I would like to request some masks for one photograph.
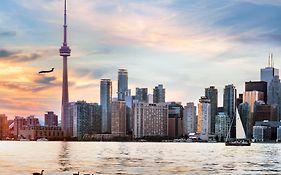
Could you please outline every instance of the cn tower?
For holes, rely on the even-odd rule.
[[[71,131],[70,121],[68,109],[69,98],[68,91],[68,69],[67,60],[70,55],[71,51],[70,47],[67,44],[67,9],[66,11],[67,4],[67,0],[65,0],[64,3],[64,22],[63,29],[64,27],[63,44],[59,51],[61,56],[63,57],[63,73],[62,92],[62,97],[61,116],[61,120],[62,128],[66,137],[72,136]]]

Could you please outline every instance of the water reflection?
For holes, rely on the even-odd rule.
[[[59,165],[61,166],[59,169],[59,170],[64,172],[66,171],[70,171],[72,168],[70,160],[70,156],[69,143],[67,142],[61,142],[61,143],[60,147],[61,145],[58,161],[59,161]]]

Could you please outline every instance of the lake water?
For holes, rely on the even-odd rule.
[[[175,174],[281,174],[281,144],[253,144],[249,147],[226,147],[221,143],[140,143],[104,142],[34,142],[0,141],[0,175],[29,175],[33,172],[39,172],[44,168],[46,175],[72,174],[79,171],[80,173],[107,174],[149,174],[153,175],[160,174],[166,175]]]

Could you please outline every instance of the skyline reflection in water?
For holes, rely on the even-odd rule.
[[[35,172],[40,172],[43,168],[45,171],[45,175],[67,174],[71,175],[76,172],[84,173],[103,174],[162,174],[166,175],[171,174],[281,174],[281,144],[253,144],[249,147],[226,147],[221,143],[161,143],[107,142],[18,142],[0,141],[0,175],[6,175],[10,174],[19,175],[29,175]]]

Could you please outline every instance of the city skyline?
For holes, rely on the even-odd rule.
[[[126,68],[129,73],[129,89],[133,90],[137,87],[147,87],[152,95],[152,88],[158,84],[163,84],[166,89],[167,101],[196,102],[204,93],[204,89],[214,84],[219,92],[219,105],[222,105],[222,90],[226,84],[233,84],[238,88],[238,93],[243,93],[244,81],[259,80],[259,69],[267,66],[267,56],[271,52],[279,58],[280,30],[278,21],[273,18],[274,14],[279,15],[277,10],[281,8],[281,3],[274,1],[270,1],[260,4],[253,1],[238,1],[227,3],[215,8],[213,4],[198,2],[180,7],[180,1],[172,1],[138,2],[134,1],[121,3],[111,2],[91,2],[83,1],[79,2],[69,1],[70,31],[70,43],[75,51],[71,59],[70,70],[70,101],[85,100],[91,102],[99,102],[99,83],[101,78],[109,78],[113,80],[113,96],[117,97],[117,74],[118,68]],[[60,115],[62,62],[58,55],[57,48],[61,42],[60,24],[62,19],[61,14],[62,5],[61,1],[24,1],[18,2],[5,0],[1,9],[0,18],[0,36],[5,39],[0,41],[0,62],[1,72],[0,93],[3,97],[0,102],[0,110],[11,118],[17,115],[28,115],[33,114],[43,117],[44,111],[53,110]],[[253,18],[259,9],[266,13],[264,19],[248,24],[244,23]],[[248,19],[235,19],[235,15],[241,15],[234,11],[227,12],[228,8],[232,9],[243,7],[241,13],[248,14]],[[37,75],[38,70],[55,66],[56,73],[49,75]],[[197,12],[184,12],[196,4],[200,10],[211,8],[215,9],[204,11],[202,16]],[[271,23],[257,29],[254,26],[271,19]],[[21,19],[8,20],[21,12],[27,12],[19,18]],[[210,21],[199,21],[211,13]],[[244,31],[235,33],[234,30],[240,26]],[[275,58],[275,67],[280,68],[280,62]],[[8,13],[8,9],[13,7],[18,10]],[[101,24],[94,21],[109,20]],[[188,22],[184,23],[183,16],[188,18]],[[224,24],[212,24],[215,22],[221,22]],[[39,16],[33,16],[34,12]],[[203,27],[208,27],[208,31]]]

